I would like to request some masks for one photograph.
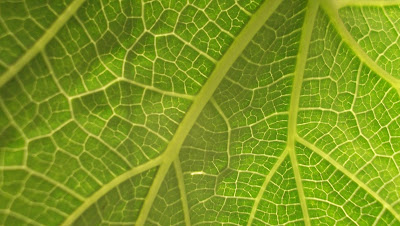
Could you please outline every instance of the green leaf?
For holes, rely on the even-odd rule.
[[[350,0],[210,0],[130,0],[110,1],[79,0],[47,1],[8,0],[0,2],[0,225],[208,225],[223,224],[246,225],[400,225],[400,44],[400,0]]]

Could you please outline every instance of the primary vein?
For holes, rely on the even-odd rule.
[[[162,183],[156,180],[162,180],[166,174],[172,162],[177,158],[182,145],[186,137],[189,133],[192,127],[205,106],[208,102],[230,68],[257,32],[260,29],[282,1],[283,0],[272,0],[268,1],[265,1],[253,15],[249,21],[217,64],[214,70],[205,84],[193,101],[192,105],[186,114],[175,134],[162,156],[164,161],[161,165],[159,170],[146,198],[137,221],[137,225],[142,225],[144,224],[153,202],[161,184]]]

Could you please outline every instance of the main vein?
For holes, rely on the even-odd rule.
[[[0,76],[0,88],[6,83],[16,74],[40,52],[65,24],[76,12],[85,1],[86,0],[76,0],[70,4],[65,10],[43,35],[40,39],[38,39],[34,45],[20,58],[12,65],[6,70],[7,71]]]
[[[311,37],[312,30],[318,7],[317,1],[310,0],[308,4],[305,18],[301,36],[299,50],[297,58],[297,62],[294,75],[294,82],[291,97],[289,113],[288,132],[287,149],[289,153],[290,159],[292,163],[296,184],[298,190],[299,198],[302,210],[303,215],[303,219],[306,225],[310,225],[310,221],[304,193],[296,155],[295,150],[295,140],[297,120],[297,115],[299,106],[299,102],[305,66]]]
[[[136,223],[138,225],[144,225],[151,207],[161,185],[161,182],[164,178],[172,162],[177,158],[182,145],[186,137],[203,109],[208,102],[230,68],[257,32],[264,24],[277,7],[283,0],[270,0],[264,2],[254,14],[218,63],[216,63],[216,67],[199,93],[194,99],[192,105],[185,116],[168,146],[163,155],[163,160],[164,160],[159,169],[152,185],[146,198]]]

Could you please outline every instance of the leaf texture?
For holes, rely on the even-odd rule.
[[[218,0],[96,1],[92,0],[50,1],[0,0],[0,225],[334,225],[400,225],[400,66],[400,2],[395,0],[382,1],[318,0]]]

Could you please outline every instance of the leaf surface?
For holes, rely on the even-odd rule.
[[[0,225],[202,225],[213,224],[256,225],[333,225],[395,225],[400,223],[400,80],[399,67],[400,1],[252,0],[230,1],[191,1],[184,0],[136,1],[29,1],[0,1]]]

